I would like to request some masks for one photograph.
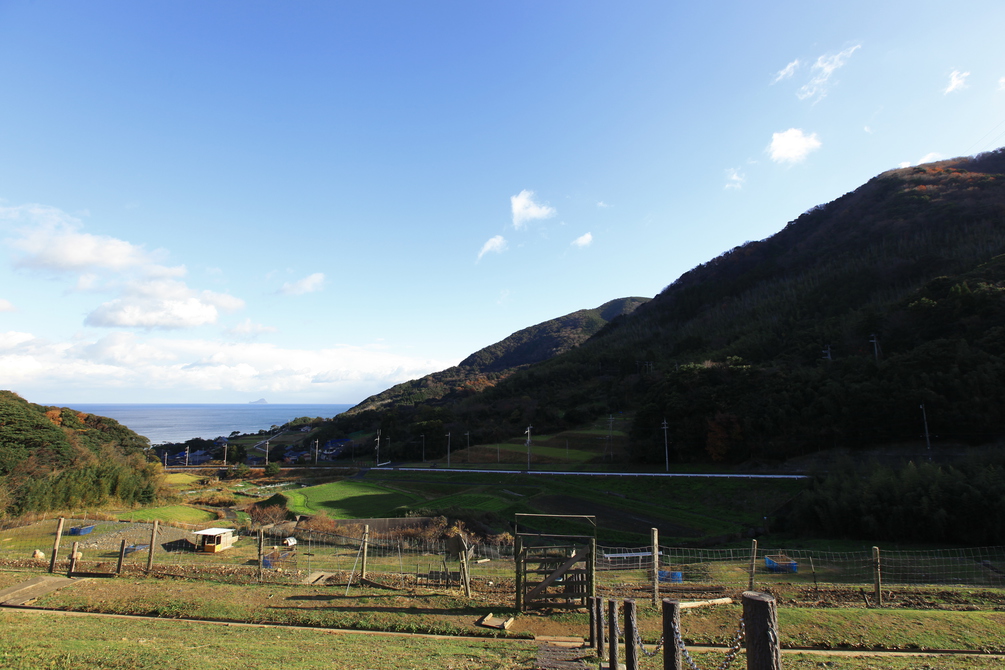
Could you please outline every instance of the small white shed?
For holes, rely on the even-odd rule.
[[[197,551],[209,553],[217,553],[233,546],[237,539],[234,535],[234,529],[228,528],[208,528],[194,533],[200,537],[197,547]]]

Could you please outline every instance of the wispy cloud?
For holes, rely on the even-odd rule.
[[[612,206],[608,204],[603,201],[598,201],[595,205],[599,208],[608,208]]]
[[[815,102],[826,96],[830,86],[830,80],[835,71],[842,67],[855,51],[859,49],[862,45],[855,45],[835,54],[826,54],[819,56],[811,67],[812,78],[796,92],[796,96],[801,100],[811,99]]]
[[[282,287],[277,292],[284,295],[301,295],[322,290],[325,282],[325,277],[324,273],[317,272],[312,274],[297,281],[284,283]]]
[[[271,326],[267,326],[252,322],[251,318],[247,318],[231,328],[227,329],[225,333],[233,337],[240,338],[253,338],[261,334],[266,333],[277,332],[278,328]]]
[[[971,72],[962,72],[954,69],[950,75],[950,79],[949,83],[945,89],[944,94],[948,95],[949,93],[967,88],[966,79],[970,76]]]
[[[1001,77],[998,81],[998,90],[1003,91],[1005,91],[1005,77]]]
[[[14,305],[8,300],[4,299],[0,299],[0,312],[10,312],[15,311]]]
[[[725,185],[725,189],[741,189],[745,182],[745,175],[735,168],[728,168],[726,171],[726,175],[727,181]]]
[[[786,67],[777,72],[771,83],[772,85],[786,79],[792,77],[801,64],[801,60],[797,59],[788,64]]]
[[[939,152],[929,152],[915,162],[907,161],[899,163],[897,167],[904,168],[936,161],[941,160],[943,157]]]
[[[477,263],[487,253],[503,253],[508,247],[507,240],[501,235],[496,235],[485,242],[477,256]]]
[[[593,242],[593,237],[591,233],[587,232],[574,240],[570,245],[580,248],[584,248],[589,246]]]
[[[551,218],[558,212],[555,209],[547,205],[540,204],[534,201],[534,191],[523,190],[518,194],[511,197],[512,220],[514,228],[520,230],[524,228],[528,222],[535,220]]]
[[[11,232],[5,241],[14,252],[14,265],[25,271],[43,274],[55,279],[77,276],[71,290],[82,292],[110,293],[116,297],[100,305],[88,314],[83,323],[90,326],[123,328],[168,329],[190,328],[215,323],[221,311],[232,311],[243,308],[245,302],[228,294],[193,289],[180,279],[186,275],[185,265],[169,266],[164,264],[168,254],[164,249],[152,252],[128,241],[85,231],[81,220],[53,207],[34,204],[15,207],[0,207],[0,223]]]
[[[823,146],[815,133],[807,135],[802,129],[791,128],[783,132],[773,133],[771,143],[768,149],[771,159],[776,162],[793,164],[805,160],[809,153],[818,149]]]

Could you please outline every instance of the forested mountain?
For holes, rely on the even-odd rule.
[[[684,274],[648,303],[610,323],[578,347],[517,372],[477,394],[336,418],[342,431],[382,429],[400,443],[432,427],[462,426],[483,441],[520,435],[529,423],[544,432],[579,426],[613,411],[632,417],[631,453],[636,460],[663,460],[662,420],[667,419],[674,459],[738,461],[754,458],[784,458],[834,446],[854,448],[922,439],[925,418],[935,443],[988,443],[1001,438],[1005,426],[1005,257],[1005,149],[987,154],[886,172],[830,203],[813,208],[765,240],[746,243]]]
[[[112,419],[79,412],[68,408],[48,407],[29,403],[11,391],[0,391],[0,514],[100,506],[113,500],[128,504],[154,500],[160,467],[155,463],[148,463],[143,452],[149,441]]]
[[[632,312],[649,298],[630,297],[610,301],[596,308],[580,310],[521,330],[496,343],[471,354],[458,365],[396,386],[368,398],[348,411],[350,415],[369,410],[383,409],[400,404],[411,405],[418,403],[438,400],[449,395],[460,397],[484,390],[518,370],[543,361],[565,352],[581,344],[612,320]]]

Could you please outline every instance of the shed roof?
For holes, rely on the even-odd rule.
[[[195,531],[194,534],[203,535],[220,535],[234,532],[234,528],[210,528],[199,531]]]

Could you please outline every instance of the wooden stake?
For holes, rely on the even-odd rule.
[[[151,532],[150,543],[148,551],[148,555],[146,569],[147,573],[151,570],[153,565],[154,551],[156,545],[157,533],[158,535],[159,520],[154,520]]]
[[[60,517],[57,524],[55,538],[51,555],[50,564],[48,572],[53,574],[57,558],[58,552],[65,520],[63,517]]]
[[[653,586],[652,604],[654,608],[658,606],[659,602],[660,594],[659,569],[660,565],[659,554],[659,532],[657,528],[651,528],[651,534],[652,556],[652,571],[651,575]]]
[[[769,594],[747,591],[742,594],[743,610],[743,618],[745,626],[745,641],[748,670],[781,670],[781,658],[777,619],[777,610],[775,598]]]
[[[605,655],[607,628],[604,624],[603,613],[603,598],[595,598],[596,610],[596,615],[598,623],[598,629],[597,644],[596,648],[598,658],[603,659]]]
[[[625,641],[625,660],[626,670],[638,670],[638,650],[635,643],[637,632],[637,611],[635,599],[626,599],[624,603],[624,609],[625,627],[624,631]]]
[[[757,549],[758,543],[756,539],[752,540],[751,557],[749,569],[749,577],[748,590],[753,591],[754,587],[756,563]]]
[[[362,542],[362,554],[361,575],[361,579],[367,579],[367,571],[368,549],[370,526],[365,524]]]
[[[263,566],[264,544],[264,531],[259,528],[258,537],[258,545],[257,549],[258,557],[257,579],[260,584],[263,580]]]
[[[76,569],[77,558],[79,542],[74,541],[72,545],[69,566],[67,576],[72,576]]]
[[[680,629],[680,604],[677,600],[663,599],[662,604],[663,608],[664,670],[682,670],[682,652],[677,641],[677,633]]]
[[[522,545],[522,538],[518,535],[515,539],[514,549],[515,577],[516,590],[515,597],[515,605],[518,612],[524,610],[524,600],[523,596],[524,584],[524,567],[522,563],[523,546]]]
[[[873,556],[874,582],[874,600],[877,607],[883,607],[882,590],[881,565],[880,552],[879,546],[872,546]]]
[[[608,601],[608,616],[609,638],[608,652],[609,658],[609,670],[619,670],[618,664],[619,652],[619,640],[617,632],[617,624],[619,609],[617,600],[613,599]]]
[[[116,575],[121,574],[125,553],[126,545],[126,539],[121,540],[121,541],[119,554],[115,573]]]

